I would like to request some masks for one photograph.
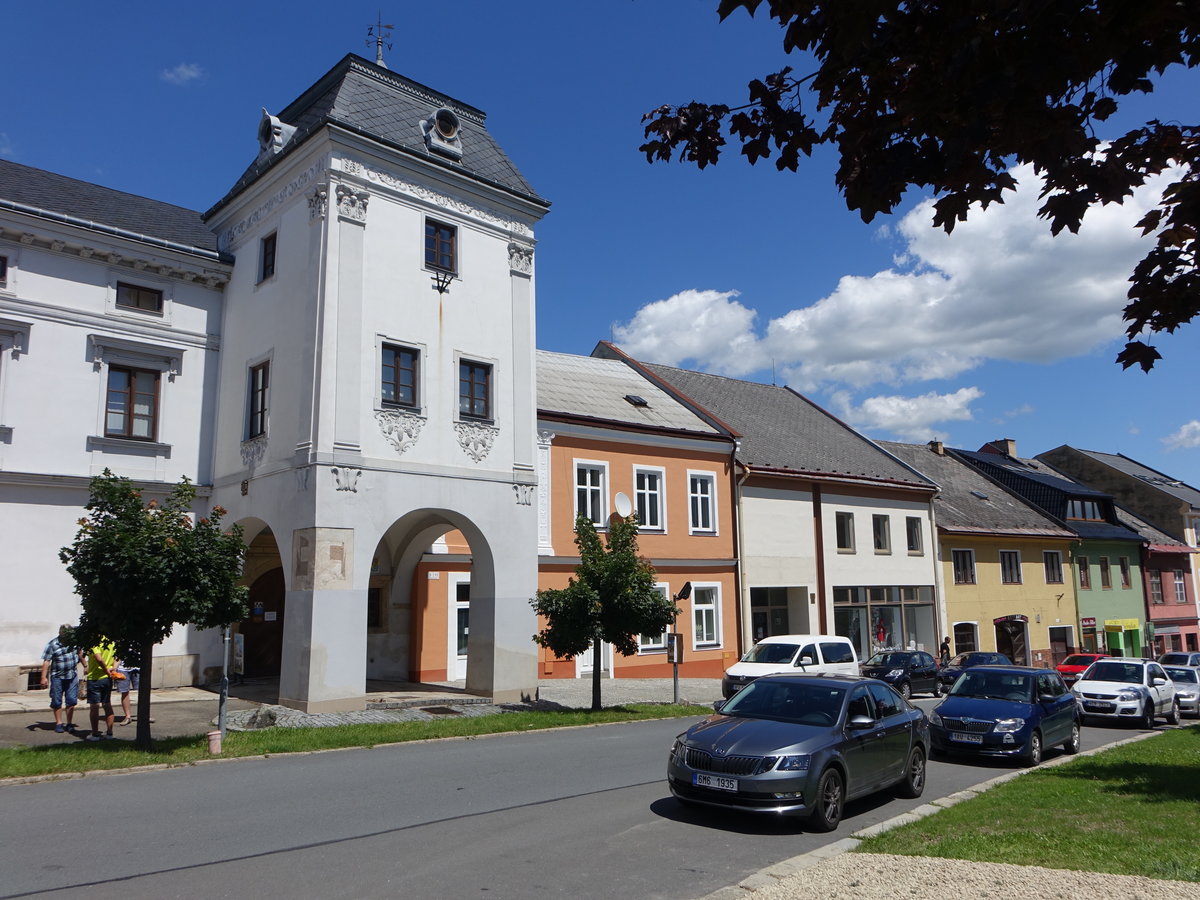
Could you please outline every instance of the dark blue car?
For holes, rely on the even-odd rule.
[[[969,669],[956,681],[947,698],[930,713],[930,733],[934,751],[997,757],[1016,757],[1026,766],[1035,766],[1041,761],[1044,748],[1061,744],[1068,754],[1079,752],[1081,729],[1076,699],[1055,670],[1010,666],[978,666]]]

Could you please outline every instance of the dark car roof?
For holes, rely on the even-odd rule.
[[[973,670],[983,672],[998,672],[1008,674],[1027,674],[1054,673],[1053,669],[1034,667],[1011,665],[1004,665],[990,664],[973,667]]]
[[[798,683],[819,682],[819,683],[840,682],[848,686],[860,683],[880,683],[876,680],[868,677],[834,673],[795,674],[791,673],[774,673],[762,676],[756,680],[786,681]]]

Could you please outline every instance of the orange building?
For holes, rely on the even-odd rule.
[[[640,526],[639,550],[657,572],[659,589],[673,598],[690,582],[690,597],[676,601],[681,613],[673,630],[681,634],[684,651],[680,677],[719,677],[737,658],[740,647],[735,523],[732,491],[734,435],[709,424],[621,361],[539,351],[537,355],[538,413],[538,489],[529,501],[537,504],[539,552],[538,589],[564,588],[579,562],[572,529],[577,514],[584,513],[602,528],[613,514],[637,512]],[[471,556],[463,536],[451,531],[425,554],[416,570],[411,616],[413,681],[455,681],[465,677],[469,636]],[[638,654],[623,658],[607,646],[598,662],[591,652],[567,661],[539,647],[537,678],[590,676],[597,663],[608,677],[671,677],[665,634],[640,636]]]

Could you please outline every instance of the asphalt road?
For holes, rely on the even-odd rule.
[[[809,834],[800,823],[686,810],[670,797],[663,778],[670,739],[689,721],[679,719],[253,760],[223,761],[188,768],[0,787],[0,898],[77,895],[101,898],[347,897],[462,898],[695,898],[919,804],[885,795],[847,805],[845,821],[834,835]],[[1008,769],[1004,765],[933,761],[924,800],[961,790]],[[1085,749],[1131,735],[1130,728],[1086,728]]]

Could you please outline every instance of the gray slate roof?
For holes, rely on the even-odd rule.
[[[252,163],[228,194],[204,215],[210,216],[285,155],[328,122],[364,134],[406,152],[496,186],[548,207],[550,203],[539,197],[485,127],[486,113],[350,53],[291,104],[278,113],[278,119],[298,129],[280,154]],[[427,149],[420,124],[441,107],[451,108],[460,119],[461,161],[455,161]]]
[[[938,527],[948,531],[1013,536],[1033,536],[1071,539],[1075,534],[992,481],[970,466],[950,455],[940,455],[926,445],[879,441],[879,445],[939,485],[941,493],[934,501],[935,516]]]
[[[539,350],[537,354],[537,403],[540,414],[559,414],[644,427],[683,430],[709,435],[719,435],[725,433],[708,423],[625,363],[617,360],[572,355]],[[639,396],[648,402],[643,408],[625,400],[625,395]]]
[[[1200,490],[1151,468],[1121,454],[1112,454],[1075,448],[1078,452],[1086,455],[1121,472],[1141,480],[1164,492],[1176,497],[1188,503],[1192,508],[1200,508]]]
[[[641,363],[649,370],[742,436],[738,460],[751,467],[793,471],[799,473],[880,480],[932,488],[929,481],[881,451],[875,444],[792,389],[653,364]]]
[[[1151,544],[1161,548],[1177,547],[1180,552],[1188,552],[1192,549],[1186,544],[1172,537],[1148,522],[1142,519],[1118,504],[1116,504],[1115,509],[1117,517],[1123,525],[1138,533],[1144,540]]]
[[[129,234],[213,252],[217,249],[216,237],[203,222],[199,212],[0,159],[0,207],[6,201],[72,219],[84,227],[99,227],[103,230],[116,229]]]

